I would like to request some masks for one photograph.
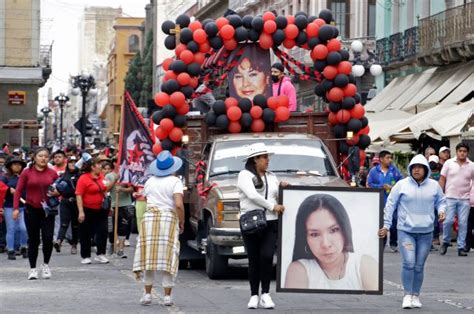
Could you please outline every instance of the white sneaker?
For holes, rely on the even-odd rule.
[[[145,292],[140,300],[140,303],[143,305],[151,305],[152,299],[152,298],[151,294],[146,293]]]
[[[265,293],[261,295],[259,305],[262,307],[266,309],[272,309],[276,306],[275,305],[271,298],[269,293]]]
[[[37,269],[33,268],[35,269],[30,269],[28,273],[28,280],[34,280],[38,279],[38,274]]]
[[[257,309],[258,307],[259,300],[259,296],[257,295],[252,295],[250,299],[247,306],[249,310],[250,309]]]
[[[403,309],[408,309],[413,308],[412,300],[412,296],[410,295],[405,295],[403,299],[402,306]]]
[[[420,301],[419,297],[414,295],[413,297],[412,295],[412,307],[415,308],[420,308],[422,307],[422,303]]]
[[[81,264],[91,264],[91,259],[89,258],[85,258],[81,260]]]
[[[49,266],[50,265],[44,264],[42,266],[42,278],[45,279],[50,279],[51,277],[51,272]]]
[[[130,247],[130,241],[126,239],[124,242],[124,246],[126,247]]]
[[[165,295],[163,299],[163,304],[166,306],[172,306],[173,304],[172,297],[169,295]]]
[[[104,255],[99,255],[95,257],[94,260],[95,261],[96,261],[102,264],[106,264],[110,262],[109,261]]]

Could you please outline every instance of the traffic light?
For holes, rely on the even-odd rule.
[[[87,122],[86,125],[86,137],[92,137],[93,135],[93,124],[89,122]]]

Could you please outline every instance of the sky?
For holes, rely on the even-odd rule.
[[[62,92],[68,93],[69,85],[68,79],[70,75],[77,75],[81,71],[78,68],[78,45],[79,39],[78,28],[78,24],[82,17],[85,6],[107,6],[115,8],[121,7],[123,11],[124,16],[141,17],[145,16],[145,9],[146,4],[150,3],[150,0],[41,0],[41,44],[45,45],[53,43],[52,73],[46,85],[39,92],[40,100],[39,109],[47,104],[47,96],[49,87],[51,87],[53,92],[53,97]]]

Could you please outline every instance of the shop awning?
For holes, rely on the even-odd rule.
[[[461,84],[457,86],[458,87],[442,101],[441,104],[448,103],[457,103],[461,102],[464,98],[474,91],[474,71],[471,67],[470,76],[469,74]]]
[[[386,110],[379,112],[367,112],[366,115],[369,121],[370,131],[369,135],[372,140],[372,142],[388,140],[390,135],[392,135],[395,130],[399,130],[401,126],[405,125],[405,121],[414,115],[400,110]]]

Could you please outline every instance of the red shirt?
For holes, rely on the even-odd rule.
[[[82,196],[83,203],[83,207],[92,209],[96,210],[100,210],[106,190],[106,187],[104,183],[104,177],[101,173],[98,178],[94,178],[90,172],[85,174],[81,175],[77,183],[76,188],[75,194]]]
[[[35,208],[42,208],[41,201],[46,200],[48,188],[58,177],[57,173],[53,169],[47,168],[42,171],[37,170],[34,165],[29,167],[22,171],[15,191],[14,198],[14,208],[19,208],[20,202],[20,198],[22,195],[24,190],[26,189],[26,203],[31,206]]]

